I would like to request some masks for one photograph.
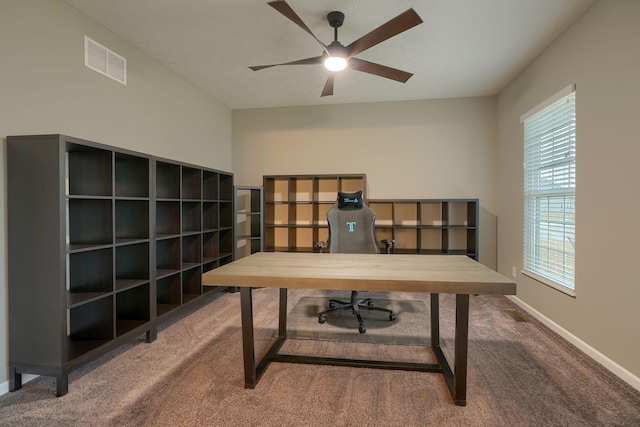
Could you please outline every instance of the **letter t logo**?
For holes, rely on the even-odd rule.
[[[355,232],[355,228],[356,222],[354,221],[349,221],[351,222],[346,222],[346,223],[348,227],[348,231],[351,232]]]

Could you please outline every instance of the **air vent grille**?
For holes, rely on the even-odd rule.
[[[86,36],[84,38],[84,56],[85,66],[117,81],[125,85],[127,84],[126,59],[105,47],[99,43]]]

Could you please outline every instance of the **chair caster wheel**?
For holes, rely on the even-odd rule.
[[[319,316],[318,321],[320,324],[324,324],[326,320],[325,316]]]
[[[373,307],[374,306],[374,302],[372,301],[368,301],[367,304],[369,307]]]
[[[335,308],[335,304],[334,302],[330,302],[329,304],[329,308]]]
[[[366,328],[362,325],[360,325],[359,328],[358,327],[360,333],[364,333],[366,332]]]
[[[389,320],[392,321],[393,321],[397,320],[397,316],[395,314],[391,313],[389,316]]]

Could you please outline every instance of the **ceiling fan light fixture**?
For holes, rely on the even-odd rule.
[[[325,68],[330,71],[337,72],[344,70],[348,65],[348,61],[346,58],[338,56],[330,56],[325,59],[324,64]]]

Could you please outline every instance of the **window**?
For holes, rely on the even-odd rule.
[[[575,86],[571,85],[521,117],[524,124],[524,230],[523,273],[539,281],[574,296],[575,284],[575,199],[576,177],[576,137]]]

